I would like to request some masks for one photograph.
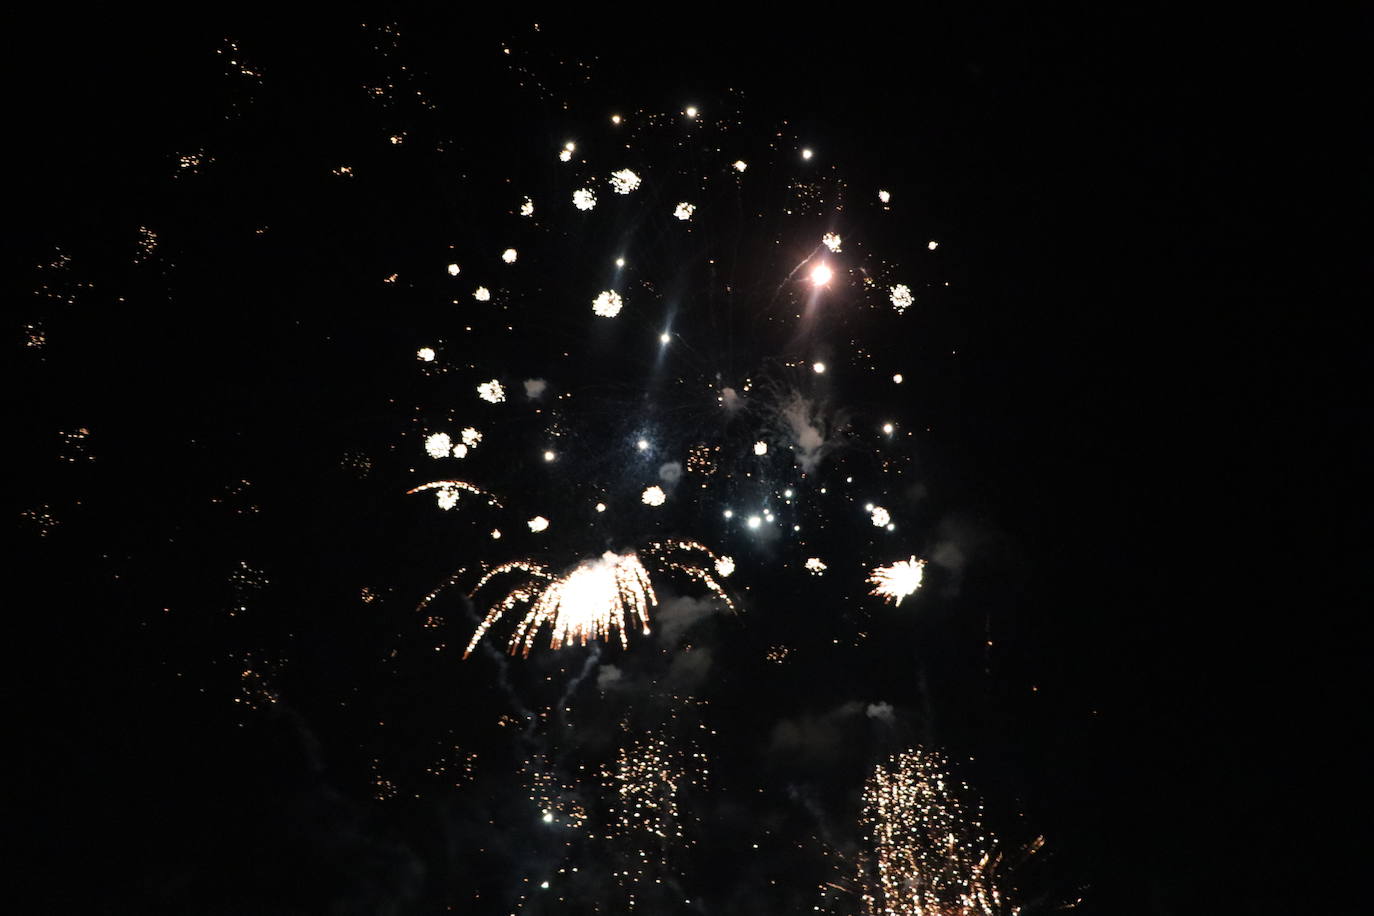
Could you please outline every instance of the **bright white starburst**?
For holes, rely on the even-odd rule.
[[[576,208],[582,211],[588,211],[592,209],[596,206],[597,200],[595,194],[590,189],[582,188],[574,191],[573,196],[573,202]]]
[[[637,189],[641,183],[640,177],[630,169],[623,169],[611,174],[610,181],[616,194],[626,195]]]
[[[493,404],[505,401],[505,393],[503,387],[498,380],[493,379],[477,385],[477,390],[479,397],[483,400]]]
[[[680,220],[687,221],[691,219],[696,208],[694,204],[686,202],[679,202],[674,210],[673,215]]]
[[[490,301],[491,295],[489,289],[483,286],[479,286],[473,293],[475,299],[483,302]]]
[[[531,217],[534,213],[534,203],[532,199],[528,197],[526,197],[521,205],[519,212],[522,217]]]
[[[644,504],[653,507],[657,507],[663,505],[666,500],[666,495],[661,487],[654,485],[645,489],[642,494],[641,499]]]
[[[481,432],[472,427],[466,427],[461,432],[462,443],[471,448],[475,447],[481,442],[483,437]]]
[[[823,244],[833,253],[837,253],[841,251],[842,241],[841,237],[837,233],[831,232],[823,235],[822,240]]]
[[[898,284],[891,287],[890,300],[893,307],[899,314],[914,303],[914,298],[910,289],[906,284]]]
[[[719,556],[715,562],[715,567],[717,574],[724,578],[728,577],[735,571],[735,562],[731,556]]]
[[[448,456],[453,445],[448,433],[440,432],[429,435],[425,441],[425,450],[432,458],[439,459]]]
[[[821,287],[827,285],[833,277],[833,271],[826,263],[821,263],[813,267],[810,273],[810,279],[813,285],[817,287]]]
[[[886,527],[891,521],[890,513],[884,507],[878,506],[874,506],[870,511],[871,521],[875,527]]]
[[[425,362],[433,362],[436,357],[436,353],[434,349],[429,347],[425,347],[418,349],[416,355],[419,360]]]
[[[765,441],[757,441],[753,447],[754,454],[757,456],[762,456],[766,454],[769,449]]]
[[[742,160],[737,160],[733,165],[733,167],[736,171],[741,173],[745,172],[748,166],[747,163]]]
[[[528,521],[528,526],[531,532],[538,533],[545,531],[549,526],[549,520],[542,516],[536,516]]]
[[[512,264],[516,262],[518,254],[515,248],[507,248],[502,254],[502,260],[508,264]]]
[[[913,556],[909,559],[873,569],[867,581],[874,586],[870,594],[899,605],[903,599],[918,590],[922,585],[925,560],[918,560]]]
[[[623,306],[622,298],[616,291],[607,290],[600,293],[593,302],[592,307],[593,313],[600,317],[613,318],[619,314]]]
[[[806,560],[805,567],[808,571],[816,575],[822,574],[828,567],[820,558],[813,557]]]

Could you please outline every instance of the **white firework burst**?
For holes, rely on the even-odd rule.
[[[871,573],[867,581],[874,586],[870,593],[898,606],[904,598],[916,592],[922,585],[925,560],[919,560],[913,556],[910,559],[875,568]]]

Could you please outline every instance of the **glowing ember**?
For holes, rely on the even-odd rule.
[[[592,309],[597,316],[608,318],[613,318],[618,315],[624,305],[619,294],[614,291],[608,290],[600,293],[593,302]]]

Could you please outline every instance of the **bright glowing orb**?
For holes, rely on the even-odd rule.
[[[821,263],[812,268],[810,275],[810,279],[813,285],[817,287],[821,287],[827,285],[833,277],[833,271],[826,263]]]
[[[764,441],[759,441],[754,444],[753,449],[755,456],[762,456],[766,454],[768,450],[768,446]]]
[[[507,248],[502,254],[502,260],[508,264],[514,264],[518,256],[517,251],[513,248]]]
[[[545,518],[541,516],[536,516],[528,521],[528,526],[531,532],[538,533],[546,530],[549,526],[549,521]]]
[[[460,268],[458,264],[454,263],[450,263],[447,268],[448,274],[451,276],[458,276],[460,272]]]
[[[824,374],[826,370],[826,365],[822,362],[817,362],[813,364],[813,371],[817,374]]]
[[[589,211],[595,207],[596,203],[596,198],[594,193],[590,189],[582,188],[573,192],[573,202],[576,208],[582,211]]]

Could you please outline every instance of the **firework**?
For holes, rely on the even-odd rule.
[[[490,506],[499,507],[500,503],[494,495],[468,482],[460,480],[446,479],[426,483],[406,491],[408,495],[431,490],[435,491],[440,508],[447,510],[453,508],[458,502],[463,493],[485,497]]]
[[[614,291],[608,290],[600,293],[593,302],[592,306],[594,314],[601,317],[612,318],[619,314],[623,305],[620,295]]]
[[[895,755],[874,770],[864,788],[862,819],[866,849],[859,859],[858,883],[865,916],[1014,916],[1021,908],[1010,904],[996,872],[1001,861],[997,840],[986,831],[981,820],[982,805],[971,799],[967,784],[955,785],[944,757],[936,752],[918,748]]]
[[[914,303],[914,299],[911,290],[906,284],[897,284],[891,288],[890,295],[890,300],[893,307],[899,314]]]
[[[610,181],[616,194],[627,195],[639,187],[641,179],[638,175],[629,169],[623,169],[612,174]]]
[[[917,560],[914,556],[907,560],[895,562],[887,566],[874,568],[867,581],[874,586],[870,594],[899,605],[903,599],[918,590],[922,585],[925,560]]]
[[[836,233],[831,232],[822,236],[822,243],[833,253],[837,253],[841,251],[842,245],[842,241],[841,236]]]
[[[573,192],[573,203],[578,210],[584,211],[588,211],[594,208],[597,202],[594,192],[586,188],[582,188]]]
[[[493,404],[503,402],[505,398],[504,388],[498,380],[493,379],[477,385],[477,390],[479,397],[483,400]]]
[[[673,213],[674,217],[682,221],[687,221],[691,219],[696,208],[694,204],[687,202],[679,202]]]
[[[662,488],[655,485],[645,489],[642,494],[641,499],[644,504],[653,507],[658,507],[663,505],[666,500],[666,496]]]
[[[623,646],[627,645],[627,623],[638,623],[647,636],[649,629],[649,608],[656,604],[656,598],[647,572],[635,554],[618,555],[608,551],[598,559],[582,563],[564,576],[554,578],[542,566],[525,561],[516,561],[500,565],[483,576],[474,589],[474,594],[495,577],[513,573],[525,573],[531,581],[514,588],[493,606],[475,632],[464,653],[466,659],[489,628],[507,611],[520,604],[529,604],[529,610],[517,626],[509,644],[509,652],[528,655],[540,629],[547,623],[551,631],[550,647],[555,649],[575,640],[584,646],[591,638],[603,639],[617,633]]]

